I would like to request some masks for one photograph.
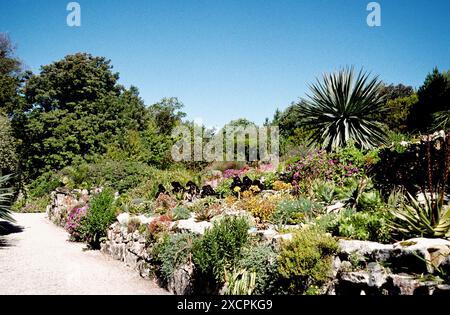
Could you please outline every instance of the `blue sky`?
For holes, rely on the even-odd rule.
[[[154,103],[163,97],[177,96],[183,103],[190,119],[201,118],[207,126],[221,125],[232,119],[244,117],[259,123],[272,116],[276,108],[284,108],[307,92],[309,84],[324,72],[329,72],[348,65],[365,68],[389,83],[402,83],[420,87],[427,73],[435,66],[450,70],[450,0],[381,0],[382,27],[369,28],[366,22],[368,0],[165,0],[80,0],[82,23],[80,28],[69,28],[66,23],[66,0],[0,0],[0,31],[7,31],[18,46],[17,54],[32,71],[37,72],[40,66],[60,59],[69,54],[81,51],[108,57],[121,76],[121,83],[127,86],[136,85],[147,105]]]

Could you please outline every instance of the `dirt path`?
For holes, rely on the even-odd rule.
[[[123,263],[114,260],[98,251],[83,251],[84,244],[71,243],[67,241],[68,237],[67,233],[46,220],[45,214],[15,214],[16,223],[12,225],[0,220],[0,225],[7,228],[7,232],[0,232],[0,294],[80,294],[84,295],[99,294],[103,295],[126,294],[169,294],[151,281],[142,279],[136,272],[126,267]]]

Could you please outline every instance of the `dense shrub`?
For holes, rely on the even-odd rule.
[[[343,212],[339,217],[337,224],[337,228],[338,232],[335,236],[347,237],[345,238],[360,240],[387,243],[392,239],[392,232],[388,224],[385,213],[379,212],[356,212],[349,210]]]
[[[191,261],[193,243],[196,238],[195,235],[188,233],[181,233],[183,234],[166,235],[161,242],[154,247],[152,251],[155,261],[160,266],[159,270],[163,280],[167,282],[171,279],[176,268]]]
[[[244,248],[242,259],[237,263],[238,267],[251,272],[256,272],[256,282],[253,294],[257,295],[272,294],[280,293],[280,286],[278,285],[277,254],[272,247],[265,245],[256,245],[258,246]]]
[[[109,190],[104,190],[90,201],[89,209],[86,216],[81,221],[81,225],[80,229],[82,238],[87,241],[89,246],[94,249],[99,249],[102,238],[106,236],[107,231],[109,227],[116,219],[115,210],[113,206],[114,202],[114,194]]]
[[[375,185],[382,191],[385,197],[394,189],[399,186],[403,187],[409,192],[414,194],[422,187],[426,185],[427,173],[428,166],[427,163],[427,149],[428,145],[427,141],[415,144],[409,144],[405,151],[399,152],[391,148],[386,148],[380,151],[380,162],[376,164],[370,173],[373,177]],[[443,138],[432,141],[430,147],[431,173],[433,182],[436,183],[439,181],[444,169],[445,156],[443,151]],[[450,184],[450,178],[447,183]]]
[[[343,162],[334,154],[328,153],[324,151],[316,151],[309,154],[304,158],[293,164],[287,166],[285,176],[287,180],[293,184],[296,190],[307,191],[313,181],[318,179],[328,181],[335,181],[337,184],[342,183],[345,178],[361,175],[364,171],[351,162],[346,160]]]
[[[332,263],[332,257],[338,250],[338,245],[336,240],[316,229],[311,228],[298,231],[290,242],[285,242],[282,246],[278,260],[278,270],[280,275],[287,283],[289,292],[294,293],[305,293],[310,287],[318,285],[319,286],[326,282],[331,277]]]
[[[198,240],[194,242],[193,253],[193,257],[194,263],[203,276],[214,280],[219,284],[224,282],[224,273],[225,269],[230,270],[242,257],[242,249],[249,244],[249,236],[248,234],[249,224],[245,218],[239,217],[225,217],[219,221],[214,223],[213,227],[205,232],[204,236]]]

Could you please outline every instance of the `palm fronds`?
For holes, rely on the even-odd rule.
[[[374,120],[375,115],[381,112],[386,97],[381,93],[382,82],[376,77],[372,78],[361,70],[356,76],[353,68],[347,68],[336,73],[323,75],[323,81],[318,81],[310,87],[312,94],[305,100],[297,105],[303,124],[312,131],[311,141],[321,144],[325,148],[330,151],[343,146],[351,140],[363,149],[370,149],[384,142],[386,136],[379,123]]]
[[[8,221],[13,222],[14,220],[11,215],[10,208],[10,203],[13,196],[13,192],[12,188],[7,186],[8,183],[11,178],[11,175],[8,175],[4,176],[0,176],[0,219]]]

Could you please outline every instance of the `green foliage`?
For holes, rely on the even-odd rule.
[[[14,56],[15,50],[15,46],[11,41],[9,37],[6,33],[0,33],[0,111],[10,115],[14,110],[18,108],[20,103],[20,96],[18,92],[21,86],[21,82],[23,78],[22,67],[20,60]]]
[[[384,102],[385,98],[381,93],[382,84],[377,78],[369,79],[369,75],[360,71],[356,78],[353,68],[342,70],[334,74],[324,75],[323,80],[311,86],[312,96],[303,103],[298,104],[298,109],[301,114],[302,123],[314,133],[310,139],[330,151],[343,146],[350,141],[354,141],[358,147],[365,149],[371,149],[384,142],[385,135],[379,124],[374,120]]]
[[[418,102],[412,107],[408,122],[409,130],[412,131],[427,131],[437,123],[433,120],[433,115],[439,112],[448,111],[450,100],[450,71],[444,72],[441,73],[436,67],[430,74],[428,74],[423,85],[419,89],[417,93],[418,95]]]
[[[277,255],[273,248],[267,245],[258,245],[244,248],[242,258],[237,264],[237,268],[256,273],[256,281],[252,294],[258,295],[273,294],[280,293],[281,288],[278,284]]]
[[[320,202],[321,202],[326,205],[331,205],[335,199],[336,195],[336,185],[331,181],[323,181],[319,180],[314,182],[312,188],[315,198]]]
[[[62,60],[42,67],[40,74],[32,76],[26,83],[25,94],[28,107],[24,110],[25,120],[21,130],[21,138],[22,142],[20,147],[25,169],[31,177],[35,177],[45,171],[58,170],[78,160],[91,159],[106,152],[107,147],[122,135],[131,130],[143,131],[149,118],[143,102],[139,97],[137,89],[133,87],[127,91],[117,84],[118,74],[113,72],[109,61],[103,58],[80,53],[67,56]]]
[[[331,231],[335,236],[339,236],[351,239],[387,243],[392,239],[392,231],[389,226],[386,218],[387,216],[385,213],[377,211],[378,212],[357,212],[353,210],[346,210],[340,214],[336,223],[336,227],[337,231]]]
[[[61,186],[61,180],[54,173],[50,172],[46,172],[41,175],[35,180],[30,183],[27,187],[28,191],[28,196],[32,198],[39,198],[49,194],[57,188]]]
[[[350,178],[346,179],[344,186],[336,189],[338,198],[348,207],[362,211],[363,210],[373,210],[382,206],[383,205],[383,201],[379,192],[375,190],[371,179],[366,177],[360,179]]]
[[[400,97],[392,100],[388,100],[386,104],[386,111],[383,115],[383,121],[389,128],[391,130],[395,132],[406,132],[408,129],[408,121],[411,109],[418,103],[419,99],[417,94],[413,94],[405,97]]]
[[[194,263],[200,272],[208,278],[214,279],[218,283],[224,283],[225,270],[230,271],[242,256],[242,248],[249,244],[249,237],[248,233],[249,225],[248,221],[244,218],[240,217],[225,217],[219,221],[214,223],[213,227],[207,231],[202,238],[194,242],[193,253],[193,257]]]
[[[42,213],[46,211],[46,207],[51,203],[51,200],[50,195],[44,195],[40,197],[27,198],[26,200],[25,198],[17,201],[12,205],[12,210],[16,212],[25,213]]]
[[[191,216],[191,211],[186,207],[180,206],[176,206],[172,211],[172,217],[174,221],[182,220],[186,220],[190,218]]]
[[[151,115],[155,120],[155,124],[158,130],[158,132],[164,135],[170,135],[174,127],[177,126],[186,115],[185,113],[181,111],[184,106],[176,97],[172,97],[170,98],[164,98],[157,103],[152,105],[149,109]]]
[[[391,222],[392,228],[407,237],[450,237],[450,206],[437,200],[443,200],[443,196],[427,197],[425,194],[425,203],[420,202],[410,194],[408,192],[408,197],[403,201],[400,207],[391,209],[391,213],[394,218]]]
[[[5,176],[1,176],[0,179],[0,219],[10,221],[14,221],[12,217],[11,216],[10,210],[11,202],[13,196],[13,192],[12,187],[8,187],[8,182],[9,182],[11,178],[10,174]]]
[[[0,175],[15,172],[18,165],[18,158],[16,150],[17,142],[14,137],[12,128],[10,122],[7,117],[3,115],[0,110]]]
[[[80,227],[82,239],[88,242],[89,246],[94,249],[99,249],[102,238],[106,237],[106,234],[109,227],[116,219],[114,204],[114,194],[109,190],[104,190],[90,201],[89,208],[86,216],[81,221],[81,225]]]
[[[162,277],[166,282],[171,279],[176,268],[184,264],[187,264],[191,259],[192,249],[196,236],[188,233],[181,233],[183,234],[166,235],[161,242],[157,243],[152,250],[152,253],[156,263],[160,265],[159,269]]]
[[[253,292],[256,286],[256,276],[257,276],[256,272],[250,272],[245,269],[238,270],[234,269],[231,273],[226,272],[225,275],[226,282],[224,291],[224,295],[252,295]]]
[[[295,293],[304,293],[307,289],[313,285],[320,285],[326,282],[331,277],[332,263],[332,256],[338,252],[338,242],[331,237],[315,229],[310,228],[299,231],[295,234],[292,241],[284,243],[281,249],[278,260],[278,270],[281,277],[288,283],[290,292]]]
[[[305,221],[310,218],[319,211],[323,209],[321,206],[315,203],[308,199],[302,198],[296,200],[284,200],[278,204],[274,213],[271,221],[275,224],[279,226],[290,224],[298,224]]]
[[[354,141],[349,141],[346,145],[337,149],[336,150],[335,154],[331,155],[342,164],[354,165],[352,166],[362,169],[366,169],[380,161],[379,154],[379,149],[367,150],[362,150],[356,147]]]

